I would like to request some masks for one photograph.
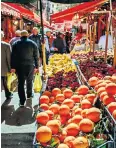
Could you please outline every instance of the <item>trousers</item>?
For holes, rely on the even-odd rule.
[[[12,94],[8,89],[7,84],[7,77],[5,76],[1,76],[1,78],[5,92],[5,95],[6,99],[10,99]]]
[[[27,96],[27,98],[29,98],[33,97],[33,90],[32,92],[33,86],[33,78],[34,66],[32,65],[20,65],[22,66],[18,66],[18,69],[17,67],[16,71],[18,78],[18,93],[20,100],[20,105],[24,105],[25,101],[26,101],[25,88],[24,89],[25,82],[26,80],[26,86],[27,92],[26,90]]]
[[[48,65],[49,58],[50,52],[46,51],[46,64]]]

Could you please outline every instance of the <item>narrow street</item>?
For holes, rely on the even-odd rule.
[[[5,100],[4,91],[2,91],[1,96],[1,132],[1,147],[4,148],[32,148],[33,143],[32,143],[35,131],[36,131],[35,120],[33,116],[33,110],[26,108],[19,108],[19,101],[18,94],[16,91],[13,95],[13,98],[9,104],[5,104]],[[35,96],[33,99],[33,105],[32,103],[33,108],[37,107],[38,103],[39,94],[35,94]]]

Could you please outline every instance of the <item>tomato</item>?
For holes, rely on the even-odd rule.
[[[96,139],[102,139],[107,140],[107,135],[106,135],[102,133],[101,134],[97,134],[96,137]]]

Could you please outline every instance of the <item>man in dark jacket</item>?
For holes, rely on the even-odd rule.
[[[23,107],[26,100],[25,92],[24,88],[25,80],[27,84],[27,98],[31,100],[33,96],[32,91],[32,85],[34,69],[34,67],[36,72],[38,69],[38,52],[36,43],[35,43],[31,40],[27,38],[28,36],[28,32],[25,30],[24,29],[21,33],[21,39],[15,42],[12,47],[11,62],[11,66],[12,70],[10,70],[15,72],[15,69],[18,76],[18,92],[20,100],[20,106],[22,106]]]
[[[11,93],[8,89],[7,84],[7,73],[10,72],[11,68],[10,64],[11,54],[11,49],[10,44],[7,43],[3,41],[1,41],[1,77],[3,84],[5,92],[5,96],[7,100],[11,99],[12,98],[12,94]],[[3,39],[4,35],[3,31],[1,31],[1,39]]]
[[[56,39],[53,41],[53,45],[55,53],[59,53],[62,54],[64,53],[64,50],[65,46],[63,38],[63,34],[59,32]]]
[[[41,44],[41,34],[40,36],[39,31],[37,27],[34,27],[32,31],[32,35],[30,35],[29,39],[30,39],[36,43],[38,48],[39,56],[42,57],[42,53]]]

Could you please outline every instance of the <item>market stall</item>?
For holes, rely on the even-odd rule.
[[[104,86],[104,90],[106,85],[108,85],[108,81],[113,82],[116,76],[112,76],[96,77],[90,76],[88,80],[84,77],[79,66],[76,61],[71,59],[68,55],[60,55],[54,54],[56,55],[51,56],[49,64],[47,68],[48,80],[46,88],[42,94],[40,98],[40,105],[39,110],[36,115],[37,129],[34,139],[33,143],[35,148],[42,147],[55,148],[67,148],[71,147],[72,148],[76,147],[83,148],[89,147],[98,148],[109,146],[115,148],[115,142],[114,144],[115,136],[115,132],[113,128],[116,124],[115,117],[113,112],[116,108],[116,104],[112,111],[113,116],[107,111],[113,107],[111,103],[116,100],[113,98],[108,99],[106,94],[104,101],[102,103],[100,96],[100,92],[95,89],[98,82],[100,84],[99,88]],[[116,94],[115,83],[113,83],[114,90],[112,93],[112,95]],[[104,80],[105,85],[101,86],[100,82]],[[113,78],[107,81],[106,79],[107,77]],[[112,127],[112,130],[110,130],[109,126]],[[107,93],[110,91],[106,89]],[[69,137],[69,141],[67,140]],[[112,125],[111,121],[112,119]],[[78,141],[78,143],[75,142]],[[83,141],[83,143],[80,142]]]
[[[86,13],[94,11],[103,4],[109,0],[98,0],[96,1],[86,2],[78,5],[69,9],[65,10],[55,14],[51,15],[51,22],[53,21],[55,23],[61,23],[65,21],[71,21],[75,15],[76,14],[78,14],[80,18],[83,14],[87,14]]]

